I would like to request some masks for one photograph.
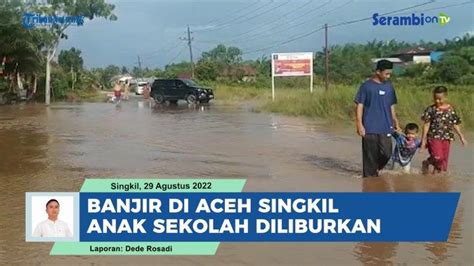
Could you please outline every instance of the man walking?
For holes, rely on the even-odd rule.
[[[381,60],[377,62],[375,74],[361,85],[355,97],[354,101],[356,105],[356,125],[358,135],[362,137],[363,169],[363,177],[367,177],[378,176],[379,170],[383,169],[391,157],[392,151],[392,146],[391,133],[395,130],[400,130],[399,124],[395,111],[395,106],[397,99],[395,91],[390,81],[389,81],[393,67],[393,63],[387,60]]]

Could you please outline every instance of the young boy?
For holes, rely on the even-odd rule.
[[[114,95],[113,102],[118,104],[119,102],[120,104],[122,96],[121,87],[118,82],[117,82],[114,87],[113,89]]]
[[[400,165],[404,173],[410,173],[410,168],[411,162],[417,150],[421,146],[421,142],[418,137],[418,133],[419,129],[418,125],[414,123],[410,123],[405,126],[404,135],[397,132],[393,132],[392,135],[396,142],[394,150],[392,156],[392,170],[396,164]]]
[[[426,108],[422,116],[424,122],[422,138],[422,149],[428,148],[430,156],[427,160],[423,161],[422,173],[427,174],[429,171],[429,166],[433,164],[434,168],[433,173],[447,172],[450,145],[454,138],[453,130],[457,133],[463,145],[467,145],[467,142],[459,126],[461,120],[454,107],[447,102],[447,95],[448,91],[446,87],[442,86],[434,87],[433,96],[434,104]]]

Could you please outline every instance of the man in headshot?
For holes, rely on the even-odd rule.
[[[33,237],[72,237],[72,234],[68,227],[68,226],[65,222],[58,219],[58,215],[60,210],[59,202],[55,199],[50,199],[46,204],[46,212],[49,218],[39,223],[33,233]]]

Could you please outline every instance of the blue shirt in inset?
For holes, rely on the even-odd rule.
[[[354,102],[358,104],[363,104],[364,107],[362,121],[365,128],[366,134],[389,134],[393,132],[393,123],[391,111],[391,106],[397,103],[396,93],[390,81],[387,81],[383,83],[378,83],[371,79],[369,79],[361,85],[355,97]]]

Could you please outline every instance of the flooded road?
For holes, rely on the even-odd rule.
[[[2,203],[0,211],[0,264],[104,264],[215,265],[243,264],[250,265],[369,265],[392,264],[423,265],[435,264],[450,265],[465,265],[473,263],[473,232],[474,145],[462,149],[457,142],[453,145],[450,161],[451,174],[447,177],[426,177],[419,175],[390,175],[378,178],[360,179],[360,141],[351,127],[336,126],[332,127],[314,121],[262,113],[252,113],[247,108],[221,105],[190,107],[186,105],[154,107],[149,103],[137,99],[123,103],[119,109],[112,104],[100,103],[54,104],[47,108],[42,105],[0,106],[0,199]],[[96,178],[176,178],[180,177],[213,178],[247,178],[244,191],[461,191],[461,198],[448,242],[444,243],[221,243],[215,256],[81,256],[53,257],[48,255],[52,244],[42,243],[25,243],[24,227],[24,193],[30,191],[79,191],[85,177]],[[417,156],[414,166],[419,167],[425,154]]]

